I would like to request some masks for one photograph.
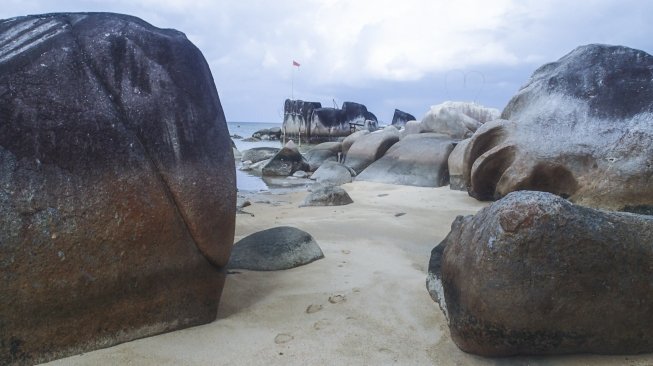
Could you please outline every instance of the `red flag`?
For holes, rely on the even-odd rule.
[[[296,61],[294,59],[292,65],[298,67],[300,67],[300,64]]]

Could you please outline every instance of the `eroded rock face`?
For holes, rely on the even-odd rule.
[[[503,111],[501,120],[484,125],[474,135],[465,154],[465,177],[470,183],[470,194],[480,199],[496,199],[516,190],[524,189],[544,191],[567,197],[578,204],[611,209],[622,209],[627,206],[652,206],[653,200],[653,142],[653,56],[641,51],[619,46],[587,45],[576,49],[556,62],[541,66]]]
[[[427,187],[439,187],[449,184],[449,174],[447,162],[449,155],[454,148],[454,141],[446,135],[430,133],[420,133],[422,134],[409,135],[392,146],[381,158],[370,165],[357,176],[356,180],[370,181],[383,183]]]
[[[438,133],[448,135],[455,139],[462,139],[470,137],[482,124],[493,120],[499,118],[499,111],[493,108],[487,108],[474,103],[448,101],[438,105],[432,106],[428,113],[424,116],[421,122],[421,131]]]
[[[473,216],[457,217],[448,236],[432,253],[427,284],[430,294],[446,312],[453,341],[464,351],[486,356],[502,356],[522,354],[539,354],[590,353],[615,354],[653,352],[653,313],[650,309],[653,302],[653,218],[649,216],[603,211],[578,206],[550,193],[527,191],[511,193]]]
[[[249,149],[242,152],[241,159],[243,161],[251,161],[252,163],[256,163],[271,158],[279,152],[280,148],[268,147],[254,147],[256,148]]]
[[[235,166],[226,122],[209,68],[199,50],[180,32],[156,28],[136,18],[113,14],[53,14],[9,19],[0,23],[0,294],[0,364],[30,364],[214,320],[224,279],[220,270],[227,262],[233,240],[236,201]]]

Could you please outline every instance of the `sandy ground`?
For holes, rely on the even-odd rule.
[[[301,192],[255,197],[245,210],[255,216],[241,214],[237,216],[236,240],[260,230],[283,225],[295,226],[312,234],[323,250],[326,258],[295,269],[270,272],[239,271],[228,276],[221,301],[217,320],[209,324],[143,339],[53,362],[49,365],[392,365],[653,365],[653,355],[625,356],[604,356],[580,355],[557,357],[486,359],[467,354],[459,350],[450,339],[445,318],[426,290],[425,279],[431,249],[445,237],[456,215],[474,213],[485,205],[462,193],[445,187],[436,189],[356,182],[343,186],[354,200],[354,204],[337,207],[297,207],[308,193]]]

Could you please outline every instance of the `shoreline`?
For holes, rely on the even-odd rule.
[[[237,214],[235,241],[255,232],[277,226],[292,226],[310,232],[322,249],[326,258],[289,270],[265,272],[238,270],[228,275],[215,322],[139,340],[53,362],[48,365],[127,364],[150,365],[257,365],[353,364],[521,365],[527,364],[598,365],[649,365],[653,363],[653,355],[604,356],[582,355],[542,357],[484,358],[464,353],[451,340],[445,318],[426,290],[425,282],[430,252],[446,235],[454,218],[460,214],[472,214],[488,204],[469,197],[466,192],[454,191],[448,187],[428,188],[355,181],[342,186],[355,202],[347,206],[298,207],[308,192],[302,191],[265,195],[271,203],[253,202],[244,210],[254,215]]]

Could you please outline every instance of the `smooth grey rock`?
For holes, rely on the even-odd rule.
[[[313,147],[305,154],[305,158],[310,166],[310,171],[314,171],[318,169],[324,161],[337,161],[342,149],[342,142],[324,142]]]
[[[399,141],[399,133],[393,126],[390,130],[385,130],[376,132],[361,136],[351,145],[345,159],[344,164],[353,169],[358,174],[375,161],[382,157],[390,147]]]
[[[454,142],[449,136],[431,133],[423,133],[408,136],[391,147],[384,156],[370,165],[357,176],[355,180],[369,181],[392,184],[429,187],[439,187],[449,184],[449,175],[447,162],[449,155],[454,147]]]
[[[305,199],[303,203],[300,207],[309,206],[340,206],[353,203],[353,201],[346,191],[342,188],[337,186],[327,185],[329,186],[320,186],[313,189]]]
[[[550,193],[527,191],[512,192],[473,216],[459,217],[454,221],[450,234],[432,252],[427,283],[430,294],[442,307],[447,317],[452,339],[464,351],[485,356],[582,353],[623,354],[653,352],[653,281],[653,217],[641,215],[596,210],[576,205]]]
[[[579,47],[557,61],[540,67],[508,104],[501,115],[503,119],[485,125],[474,134],[465,157],[465,179],[470,182],[470,195],[483,200],[500,198],[513,191],[526,189],[550,192],[565,197],[579,204],[601,208],[620,210],[628,206],[653,205],[653,143],[653,56],[642,51],[620,46],[588,45]]]
[[[316,260],[324,258],[323,253],[316,241],[309,233],[293,227],[281,226],[257,232],[246,237],[234,244],[227,269],[243,269],[261,271],[268,271],[283,270],[293,268],[310,263]]]
[[[369,134],[371,132],[368,130],[359,130],[347,136],[342,142],[342,146],[341,148],[343,156],[347,156],[346,155],[349,149],[353,144],[356,140],[365,135]]]
[[[316,180],[317,183],[325,185],[340,185],[352,182],[353,180],[352,174],[355,174],[352,169],[340,163],[332,162],[325,162],[315,171],[311,177],[311,179]]]
[[[465,152],[471,139],[466,139],[458,142],[449,156],[448,162],[450,189],[455,190],[467,191],[468,183],[464,178],[464,160]]]

